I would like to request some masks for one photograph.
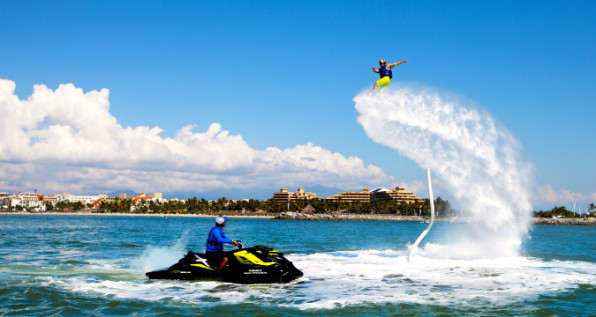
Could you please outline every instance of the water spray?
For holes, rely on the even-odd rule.
[[[354,98],[356,109],[359,113],[358,122],[372,140],[396,150],[401,156],[409,158],[427,170],[429,195],[431,191],[430,170],[443,180],[443,187],[449,190],[456,203],[470,212],[469,224],[464,224],[442,247],[442,254],[454,258],[473,258],[511,256],[518,256],[523,237],[527,234],[531,208],[531,190],[533,182],[532,166],[520,156],[520,142],[489,113],[465,98],[438,92],[429,87],[402,84],[399,88],[371,95],[365,91]],[[411,249],[411,258],[418,244],[430,228],[430,224]],[[430,197],[431,209],[434,201],[431,193]],[[432,160],[427,159],[432,152]]]
[[[408,258],[408,262],[410,262],[417,247],[421,241],[427,234],[430,230],[434,222],[435,214],[434,201],[432,187],[431,179],[430,168],[427,167],[426,172],[427,183],[429,196],[431,215],[430,221],[427,227],[419,236],[415,242],[410,250]]]

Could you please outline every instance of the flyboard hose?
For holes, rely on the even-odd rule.
[[[413,255],[416,250],[418,245],[421,241],[427,234],[430,230],[433,224],[435,215],[434,201],[432,189],[430,170],[431,169],[427,167],[426,172],[428,188],[430,204],[431,214],[431,216],[429,224],[426,229],[422,232],[415,242],[410,250],[408,258],[408,262],[411,262]]]

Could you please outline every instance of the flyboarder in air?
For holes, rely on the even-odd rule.
[[[373,66],[372,68],[375,73],[379,73],[381,78],[375,82],[373,86],[373,90],[377,90],[377,87],[381,87],[381,91],[385,90],[389,86],[392,75],[392,68],[403,63],[407,63],[407,60],[405,60],[389,64],[388,65],[385,59],[381,59],[379,62],[381,68],[377,69]]]

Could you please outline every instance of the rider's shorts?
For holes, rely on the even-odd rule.
[[[205,252],[205,256],[210,264],[216,267],[221,263],[222,259],[223,261],[224,256],[223,252]]]
[[[381,87],[386,88],[390,83],[390,78],[389,76],[385,76],[376,81],[376,85],[379,87]]]

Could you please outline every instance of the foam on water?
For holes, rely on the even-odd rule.
[[[354,98],[359,116],[358,121],[372,140],[390,147],[424,167],[429,167],[442,181],[457,200],[468,212],[475,224],[466,231],[462,231],[457,241],[452,247],[443,249],[454,257],[476,258],[481,257],[506,257],[518,255],[522,240],[526,234],[531,210],[530,195],[532,182],[531,167],[519,157],[519,143],[507,129],[497,123],[489,113],[478,109],[464,101],[426,88],[402,87],[380,93],[363,92]]]
[[[128,278],[108,278],[91,275],[39,277],[47,286],[54,286],[90,296],[104,296],[153,302],[164,301],[206,306],[231,305],[253,303],[263,306],[286,307],[300,309],[328,309],[366,304],[400,303],[468,307],[504,307],[511,304],[531,301],[541,296],[570,291],[582,285],[596,285],[596,265],[588,262],[570,261],[547,261],[519,256],[485,259],[444,259],[440,245],[426,244],[409,265],[407,259],[407,250],[369,250],[287,255],[297,267],[304,271],[305,277],[289,284],[257,285],[243,285],[214,282],[154,281],[132,275]]]

